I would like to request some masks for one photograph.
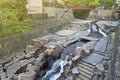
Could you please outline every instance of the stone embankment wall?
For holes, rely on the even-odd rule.
[[[90,15],[92,16],[92,19],[98,19],[109,20],[118,19],[118,14],[113,10],[106,10],[100,9],[102,10],[95,10],[91,11]]]
[[[113,46],[110,52],[111,56],[111,60],[109,70],[108,75],[106,79],[107,80],[117,80],[115,79],[119,77],[117,77],[119,74],[118,69],[119,65],[118,67],[119,62],[118,64],[119,59],[118,55],[119,57],[119,47],[120,43],[119,45],[120,37],[119,39],[120,30],[119,32],[120,28],[120,24],[116,29],[113,42]],[[119,79],[118,78],[118,80],[119,80]]]

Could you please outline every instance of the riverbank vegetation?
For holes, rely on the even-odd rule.
[[[0,0],[0,38],[11,36],[13,36],[26,31],[30,30],[32,29],[28,26],[27,21],[29,20],[27,16],[27,12],[26,8],[27,0]]]
[[[66,6],[68,7],[75,6],[79,6],[90,7],[94,7],[95,8],[100,7],[105,9],[109,9],[116,8],[117,7],[116,0],[69,0],[71,1],[67,0],[63,0]],[[91,11],[87,10],[74,10],[73,12],[75,17],[77,18],[84,19],[85,19],[89,16],[89,12]]]

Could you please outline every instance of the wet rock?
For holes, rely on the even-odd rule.
[[[68,65],[71,66],[72,66],[72,60],[70,60],[69,62],[68,60]]]
[[[75,56],[74,55],[73,53],[69,53],[68,61],[69,60],[73,60],[71,59]]]
[[[65,79],[66,80],[73,80],[75,79],[71,76],[70,76]]]
[[[55,56],[53,57],[58,58],[60,56],[60,52],[64,49],[63,48],[62,46],[58,44],[59,45],[54,45],[54,47],[50,48],[48,51],[48,55],[51,55],[52,53],[52,56]]]
[[[79,69],[77,67],[73,67],[75,68],[72,68],[72,74],[79,74]]]
[[[31,55],[32,54],[36,51],[36,48],[32,45],[27,45],[26,48],[26,53]]]
[[[70,70],[71,72],[70,66],[66,66],[68,67],[65,67],[64,76],[67,77],[69,76]]]

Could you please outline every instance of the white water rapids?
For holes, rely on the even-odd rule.
[[[90,32],[98,32],[104,36],[102,37],[107,37],[106,33],[101,30],[95,23],[91,23],[91,29],[87,30]]]
[[[61,75],[64,71],[64,66],[67,65],[68,61],[67,62],[68,57],[68,55],[65,60],[60,59],[56,61],[53,65],[51,70],[50,70],[44,75],[46,76],[42,76],[44,77],[40,80],[57,80]],[[58,73],[58,71],[60,67],[60,71]]]

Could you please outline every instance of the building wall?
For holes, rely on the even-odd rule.
[[[43,13],[43,7],[42,0],[28,0],[28,4],[26,6],[28,10],[28,14],[38,14]]]

